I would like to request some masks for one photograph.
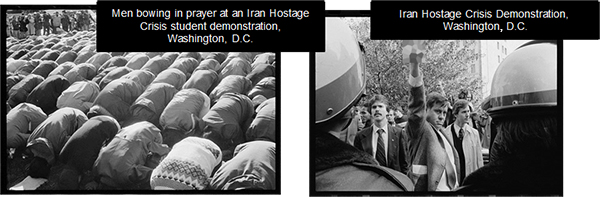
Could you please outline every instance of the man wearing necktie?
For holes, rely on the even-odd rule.
[[[408,164],[405,158],[406,156],[402,143],[403,142],[400,128],[389,125],[386,117],[388,113],[387,109],[389,105],[387,99],[382,95],[375,95],[368,101],[368,106],[372,115],[372,125],[362,130],[357,136],[354,142],[354,146],[358,149],[366,152],[373,156],[378,163],[382,166],[384,166],[406,174],[408,169]]]
[[[450,142],[452,140],[442,133],[448,105],[447,99],[439,93],[431,93],[425,98],[425,89],[423,79],[423,73],[420,72],[419,65],[424,54],[419,52],[418,48],[423,48],[423,41],[406,41],[402,44],[409,63],[409,85],[410,85],[408,122],[406,128],[408,136],[410,140],[409,149],[409,154],[410,166],[408,171],[408,175],[415,185],[415,191],[453,191],[458,185],[458,180],[460,169],[458,155],[455,149]]]
[[[459,183],[462,183],[465,177],[474,171],[483,166],[482,149],[478,131],[466,123],[470,120],[469,117],[470,114],[469,101],[461,99],[454,103],[452,112],[456,118],[453,124],[450,125],[445,129],[444,134],[452,137],[450,141],[456,149],[459,155],[460,163],[460,172]]]

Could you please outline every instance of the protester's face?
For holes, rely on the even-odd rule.
[[[367,109],[363,107],[363,109],[362,107],[360,113],[362,120],[363,124],[364,123],[371,118],[370,113],[366,110]]]
[[[468,106],[459,110],[457,114],[456,115],[456,120],[459,124],[463,124],[467,122],[469,120],[470,112],[469,108]]]
[[[447,106],[445,105],[439,104],[435,104],[434,106],[428,109],[427,110],[427,118],[426,118],[429,123],[433,124],[436,128],[441,129],[443,128],[443,124],[446,116],[447,110]]]
[[[387,109],[385,104],[381,102],[376,102],[371,105],[371,110],[372,118],[377,122],[386,121],[386,117],[388,113],[387,114]]]
[[[393,124],[394,122],[395,115],[394,110],[390,110],[390,112],[388,113],[386,117],[388,122],[388,123]]]

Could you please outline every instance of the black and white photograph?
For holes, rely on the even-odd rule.
[[[558,62],[563,41],[551,40],[371,40],[370,35],[370,17],[326,17],[326,51],[314,54],[314,82],[312,107],[314,118],[311,122],[311,195],[348,194],[375,194],[379,192],[400,195],[405,192],[441,194],[445,193],[471,195],[563,195],[563,154],[562,113],[560,100],[562,83],[557,77],[563,65]],[[401,35],[405,31],[411,31],[411,27],[389,28]]]
[[[209,190],[216,191],[261,190],[274,193],[279,191],[279,107],[277,82],[280,52],[100,52],[96,50],[95,9],[7,9],[6,68],[6,122],[3,141],[6,158],[2,158],[5,180],[3,188],[16,191],[45,190],[50,193],[71,190],[116,190],[120,191],[167,190]]]

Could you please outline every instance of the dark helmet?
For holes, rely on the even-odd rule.
[[[515,110],[522,112],[528,112],[539,113],[548,110],[554,111],[557,104],[557,48],[556,43],[533,41],[523,45],[510,54],[499,66],[495,73],[491,87],[491,94],[486,102],[482,105],[492,117],[501,116],[504,114],[515,114]]]
[[[365,72],[365,64],[359,44],[354,34],[345,22],[338,18],[326,18],[326,52],[316,53],[316,81],[315,88],[316,92],[315,111],[315,119],[316,123],[323,123],[339,115],[343,115],[348,110],[362,97],[366,85]]]

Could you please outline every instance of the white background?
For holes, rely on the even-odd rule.
[[[566,40],[564,44],[563,96],[564,100],[564,196],[596,196],[600,188],[597,181],[600,176],[600,171],[595,167],[598,167],[600,144],[599,114],[600,110],[600,40]],[[281,86],[281,143],[282,156],[281,165],[281,196],[309,196],[309,108],[309,53],[282,53],[280,82]],[[326,10],[370,10],[370,1],[365,0],[326,0]],[[66,0],[39,1],[27,0],[9,1],[3,0],[0,4],[95,4],[96,1],[86,0],[82,1]],[[314,43],[318,45],[323,43]]]

